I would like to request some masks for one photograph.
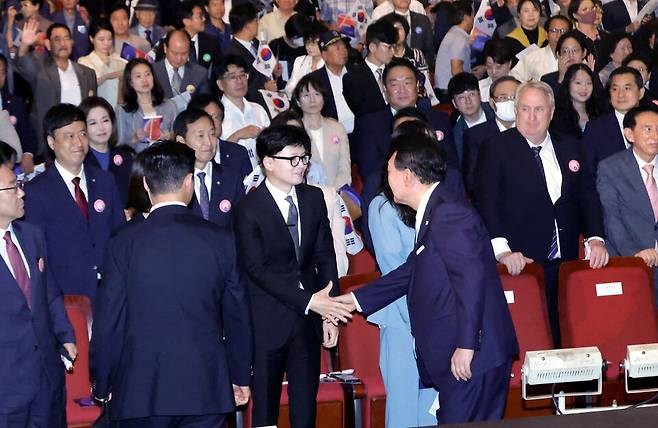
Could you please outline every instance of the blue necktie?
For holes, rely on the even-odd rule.
[[[558,251],[557,232],[556,226],[554,227],[552,233],[551,243],[548,258],[550,260],[557,258]],[[534,158],[537,164],[543,179],[547,186],[547,183],[543,163],[540,156],[541,146],[532,147]]]
[[[197,64],[198,62],[195,45],[195,41],[191,41],[190,46],[189,61],[192,63]]]
[[[146,30],[144,31],[146,40],[148,41],[152,48],[153,44],[151,37],[151,30]]]
[[[208,190],[205,183],[205,179],[206,173],[204,172],[199,172],[197,175],[200,181],[200,187],[199,202],[203,218],[208,220],[209,216],[209,211],[210,199]]]

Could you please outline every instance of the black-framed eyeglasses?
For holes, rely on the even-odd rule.
[[[20,189],[22,190],[24,187],[24,181],[22,180],[17,180],[16,184],[10,187],[2,188],[0,188],[0,191],[11,190],[18,191],[16,190]]]
[[[301,156],[292,156],[288,157],[284,156],[273,156],[275,155],[270,156],[271,158],[284,160],[288,160],[293,168],[300,164],[300,161],[303,165],[307,165],[310,160],[311,156],[310,154],[305,154]]]

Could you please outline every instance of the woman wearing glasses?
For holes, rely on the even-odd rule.
[[[336,120],[322,116],[321,112],[325,102],[325,95],[321,85],[312,75],[307,75],[300,80],[293,93],[292,104],[294,109],[301,115],[305,128],[311,139],[311,151],[314,161],[321,165],[326,174],[327,181],[322,184],[339,189],[346,185],[351,184],[351,164],[348,138],[344,127]]]

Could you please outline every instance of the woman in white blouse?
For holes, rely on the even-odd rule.
[[[89,36],[94,49],[89,55],[79,58],[77,62],[94,70],[97,76],[98,96],[107,100],[114,109],[119,104],[120,84],[120,80],[124,69],[127,62],[113,52],[113,29],[108,20],[93,20],[89,30]]]
[[[324,66],[324,62],[322,58],[318,42],[319,42],[319,34],[313,32],[304,38],[304,45],[307,52],[307,55],[297,57],[294,61],[291,75],[286,85],[285,90],[289,97],[291,97],[297,84],[301,78],[314,71]]]

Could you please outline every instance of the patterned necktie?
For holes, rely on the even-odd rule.
[[[7,230],[3,238],[6,244],[6,248],[10,265],[17,283],[23,294],[24,295],[28,305],[31,309],[31,296],[30,281],[23,260],[17,247],[11,239],[11,233]]]
[[[289,204],[289,210],[287,219],[287,223],[288,229],[294,244],[296,258],[299,262],[299,254],[300,248],[299,248],[298,215],[298,211],[291,196],[287,196],[285,199]]]
[[[384,90],[383,79],[383,67],[379,67],[376,71],[377,77],[377,81],[382,97],[386,97],[383,95],[385,94]]]
[[[558,250],[557,231],[556,227],[553,227],[550,248],[548,256],[548,260],[552,260],[557,258]],[[547,184],[543,163],[540,156],[541,146],[532,147],[534,158],[537,164],[545,184]]]
[[[199,179],[200,183],[199,202],[202,214],[204,219],[208,220],[209,216],[209,212],[210,200],[209,193],[207,187],[205,183],[205,179],[206,173],[204,172],[199,172],[197,175]]]
[[[80,177],[75,177],[72,179],[75,189],[75,196],[76,202],[85,220],[85,222],[89,222],[89,217],[88,204],[85,195],[80,186]]]
[[[180,88],[182,84],[182,80],[180,75],[179,72],[179,68],[177,67],[173,69],[173,73],[171,81],[171,88],[174,95],[175,96],[180,95],[181,91]]]
[[[198,63],[196,51],[196,45],[195,41],[191,41],[190,46],[189,61],[192,63],[196,64]]]
[[[147,40],[152,47],[153,45],[153,43],[151,37],[151,30],[145,30],[144,32]]]
[[[646,164],[646,165],[642,167],[648,175],[647,179],[645,183],[646,188],[650,201],[654,215],[654,219],[658,222],[658,187],[656,183],[655,179],[653,175],[654,165],[650,164]]]

